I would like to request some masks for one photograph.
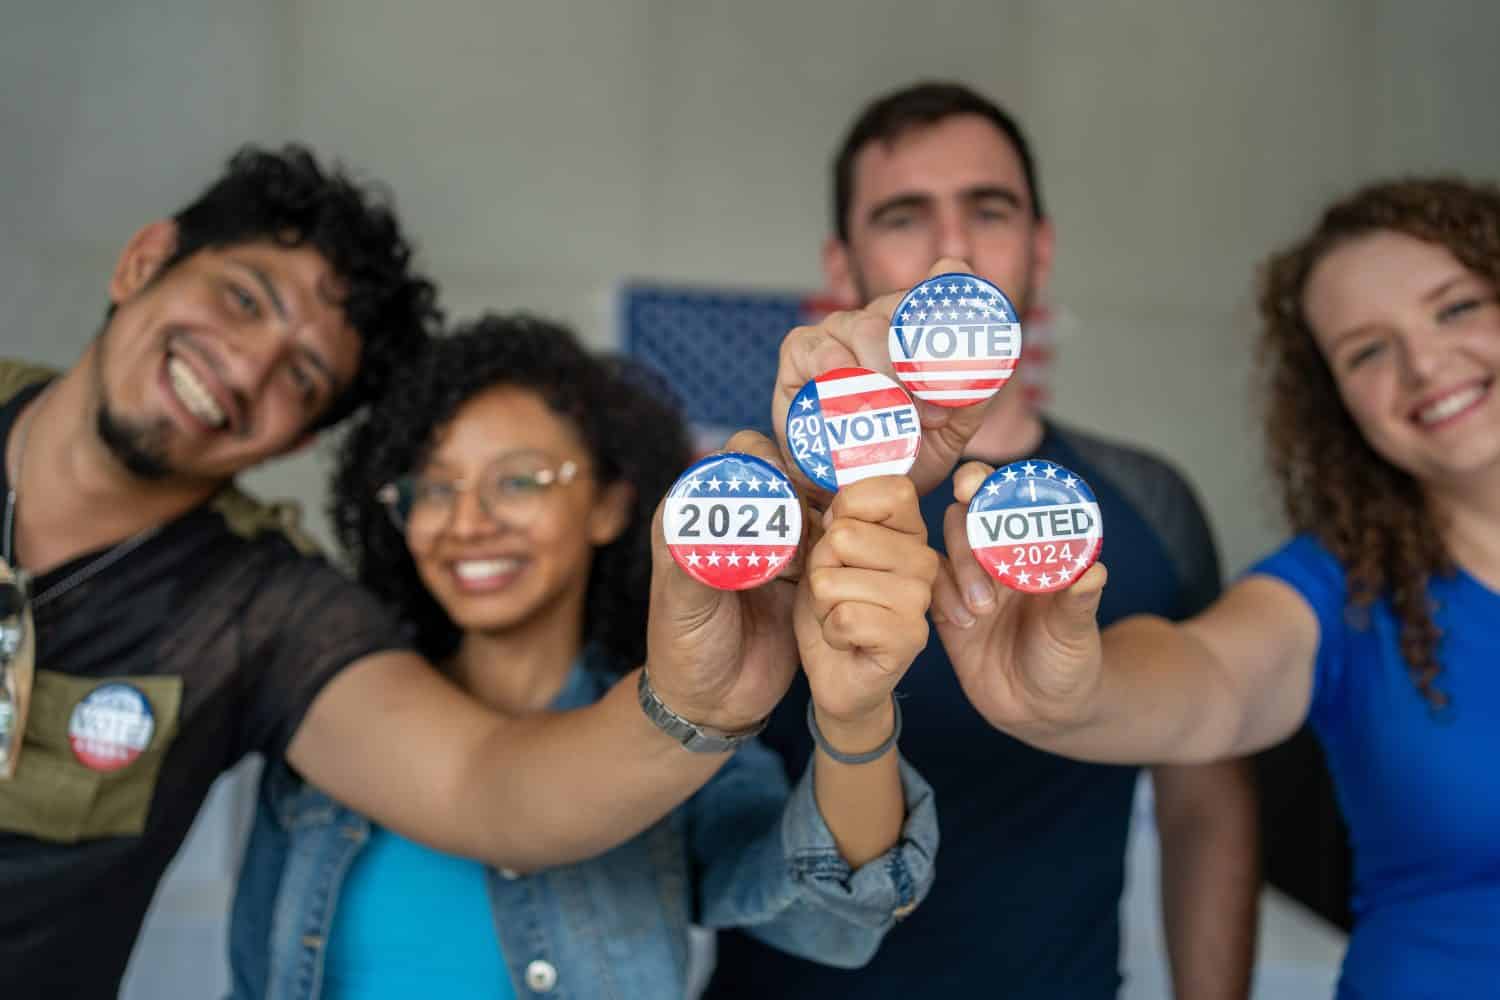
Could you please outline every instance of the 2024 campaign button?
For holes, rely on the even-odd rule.
[[[1001,467],[987,477],[970,502],[967,515],[967,536],[975,556],[991,576],[1011,588],[1032,594],[1066,589],[1098,559],[1103,540],[1101,513],[1094,495],[1085,481],[1061,466],[1043,460],[1030,460]]]
[[[928,279],[910,290],[892,315],[887,345],[898,377],[917,398],[942,406],[959,407],[977,404],[991,397],[1014,373],[1022,349],[1022,329],[1014,305],[997,285],[973,275],[955,272]]]
[[[843,486],[873,476],[907,473],[913,464],[920,445],[921,431],[917,410],[908,393],[887,376],[865,368],[851,367],[831,370],[806,383],[795,396],[787,417],[786,436],[794,461],[805,475],[820,487],[832,492]]]
[[[71,749],[80,763],[97,772],[112,772],[125,767],[137,759],[148,746],[154,733],[155,722],[149,699],[133,685],[115,682],[105,684],[95,689],[78,702],[70,716],[68,734]]]
[[[745,453],[728,452],[707,457],[690,466],[669,491],[664,504],[664,532],[669,551],[682,569],[701,582],[724,591],[753,588],[774,578],[793,555],[801,538],[802,520],[800,504],[788,478],[766,461]]]

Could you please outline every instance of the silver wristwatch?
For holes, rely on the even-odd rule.
[[[698,725],[676,714],[661,701],[650,684],[647,670],[642,668],[638,684],[638,701],[645,715],[652,723],[692,753],[720,753],[731,750],[763,731],[769,720],[769,716],[748,729],[731,732]]]

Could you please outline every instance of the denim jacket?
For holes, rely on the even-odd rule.
[[[737,927],[787,952],[832,965],[854,968],[866,963],[893,922],[913,910],[931,886],[938,835],[932,789],[903,759],[900,767],[907,814],[900,840],[886,853],[853,872],[840,855],[814,800],[811,764],[794,789],[789,787],[780,760],[760,743],[745,744],[699,792],[654,826],[624,844],[588,861],[520,876],[502,869],[488,872],[496,931],[517,995],[584,999],[682,997],[686,988],[690,922],[714,928]],[[230,941],[234,1000],[313,1000],[320,995],[323,957],[343,880],[369,834],[371,823],[300,781],[282,762],[268,765],[234,903]],[[603,695],[612,680],[583,660],[575,668],[553,709],[586,706]]]

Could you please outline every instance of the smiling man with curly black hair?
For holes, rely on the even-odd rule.
[[[379,391],[392,368],[410,360],[440,319],[433,285],[412,270],[412,251],[385,199],[297,148],[241,151],[221,178],[176,217],[146,225],[127,243],[108,282],[109,314],[77,364],[60,376],[0,363],[0,496],[4,497],[3,557],[23,574],[0,624],[22,641],[0,654],[0,776],[0,834],[0,977],[6,997],[114,997],[151,894],[216,777],[252,750],[283,758],[313,785],[391,828],[443,850],[522,870],[587,857],[635,835],[699,787],[725,761],[725,753],[686,754],[637,705],[637,669],[591,707],[524,720],[506,719],[470,700],[411,651],[392,617],[374,598],[275,531],[243,532],[247,500],[227,489],[237,473],[296,448]],[[661,587],[664,648],[650,659],[652,683],[677,714],[726,731],[766,715],[786,684],[735,683],[750,670],[789,676],[794,666],[764,655],[747,667],[760,639],[744,630],[682,636],[675,626],[727,601],[677,573]]]

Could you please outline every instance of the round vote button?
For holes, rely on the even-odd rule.
[[[77,760],[91,770],[107,773],[121,769],[133,762],[147,749],[154,733],[155,721],[150,702],[138,688],[127,683],[112,682],[97,687],[77,703],[69,719],[68,736],[70,746]]]
[[[786,438],[795,463],[812,482],[831,492],[856,481],[880,475],[904,474],[910,470],[920,446],[921,428],[915,405],[901,386],[883,374],[864,368],[853,367],[831,370],[806,383],[795,396],[787,417]]]
[[[773,579],[795,553],[802,531],[801,507],[789,479],[770,463],[745,453],[727,452],[702,458],[687,469],[667,494],[664,507],[664,533],[670,553],[681,568],[702,583],[723,590],[744,590]]]
[[[980,403],[992,396],[1014,373],[1022,349],[1022,329],[1013,303],[995,284],[973,275],[955,272],[930,278],[910,290],[892,315],[887,345],[897,375],[916,398],[942,406],[959,407]]]
[[[1065,589],[1098,560],[1103,541],[1102,520],[1097,500],[1086,482],[1063,467],[1043,460],[1029,460],[1000,467],[987,478],[968,505],[966,529],[971,548],[982,566],[998,581],[1021,592],[1040,593]]]

